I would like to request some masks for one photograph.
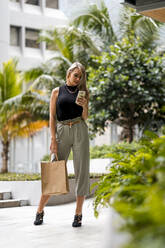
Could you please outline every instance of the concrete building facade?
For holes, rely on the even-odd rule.
[[[68,23],[68,19],[63,12],[59,10],[58,0],[0,0],[0,20],[1,24],[0,39],[0,65],[5,61],[12,57],[17,57],[19,60],[19,67],[22,71],[31,67],[36,66],[54,54],[46,48],[45,42],[37,42],[39,35],[39,31],[47,29],[57,26],[64,25]]]

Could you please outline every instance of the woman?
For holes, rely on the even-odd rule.
[[[51,143],[50,147],[51,153],[57,154],[59,160],[67,160],[72,148],[73,154],[73,159],[75,175],[76,186],[75,190],[76,198],[76,208],[74,218],[72,225],[73,227],[77,227],[81,226],[82,214],[82,208],[85,197],[89,192],[89,146],[88,127],[85,121],[88,117],[88,110],[89,94],[86,85],[86,75],[85,68],[79,63],[75,61],[68,70],[66,76],[66,83],[63,85],[54,89],[52,92],[50,102],[50,123]],[[36,214],[36,218],[34,222],[35,225],[39,225],[43,223],[44,210],[43,210],[50,196],[48,195],[42,195],[40,201],[38,209]],[[85,91],[85,97],[77,98],[79,90]]]

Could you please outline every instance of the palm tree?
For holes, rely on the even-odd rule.
[[[88,6],[89,7],[82,11],[84,12],[76,15],[78,16],[73,20],[73,24],[77,27],[82,26],[84,30],[86,30],[89,32],[94,33],[94,35],[100,37],[104,45],[103,50],[106,50],[107,47],[116,41],[124,37],[129,36],[130,32],[134,32],[135,36],[140,38],[140,41],[144,43],[144,47],[148,46],[147,47],[155,45],[155,41],[159,39],[159,29],[162,24],[160,22],[152,20],[151,18],[143,16],[137,13],[134,9],[124,6],[121,11],[119,23],[119,30],[115,33],[112,25],[110,20],[110,16],[107,8],[103,0],[100,0],[100,6],[96,4],[92,4]]]
[[[117,39],[116,35],[113,28],[107,6],[105,5],[104,1],[100,1],[100,4],[90,4],[87,8],[82,11],[77,13],[77,17],[73,20],[72,25],[73,25],[77,27],[83,27],[83,30],[90,32],[90,36],[94,36],[96,40],[99,40],[102,50],[107,50],[110,45],[114,43]]]
[[[90,58],[91,54],[100,55],[101,51],[100,44],[92,39],[87,31],[83,31],[79,28],[72,26],[66,26],[64,27],[57,27],[52,30],[43,31],[40,36],[40,41],[45,41],[55,52],[56,50],[56,55],[45,63],[35,68],[30,69],[25,72],[24,77],[25,81],[32,81],[43,74],[47,76],[56,76],[56,80],[60,79],[65,80],[66,70],[71,64],[77,60],[83,64],[87,64]]]
[[[3,67],[1,71],[0,72],[0,111],[3,107],[3,105],[6,100],[17,95],[21,92],[21,87],[22,81],[21,81],[19,72],[16,69],[17,62],[11,60],[3,64]],[[7,136],[4,128],[4,123],[7,123],[8,121],[8,116],[7,118],[8,113],[7,110],[3,112],[1,112],[0,119],[0,135],[2,146],[2,154],[1,152],[2,158],[3,167],[2,165],[2,171],[5,171],[6,163],[6,162],[8,159],[9,158],[5,155],[8,154],[9,145],[9,141],[8,134]]]
[[[140,14],[136,12],[136,10],[125,6],[121,11],[120,26],[118,34],[118,38],[121,39],[126,36],[129,36],[131,32],[134,32],[134,34],[136,38],[138,37],[143,44],[144,49],[145,48],[149,48],[149,47],[153,48],[157,46],[157,42],[160,38],[160,29],[163,25],[163,24],[148,17],[141,15]]]
[[[37,131],[41,130],[44,126],[48,126],[48,114],[49,103],[48,99],[34,92],[28,92],[24,94],[20,94],[22,82],[20,74],[16,68],[18,62],[11,60],[3,64],[2,72],[0,70],[0,139],[2,146],[2,150],[1,154],[2,160],[2,168],[1,172],[4,173],[8,171],[8,156],[10,143],[12,138],[19,136],[28,137],[26,136],[33,135]]]

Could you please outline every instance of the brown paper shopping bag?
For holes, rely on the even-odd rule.
[[[69,189],[68,176],[67,172],[66,161],[64,160],[59,161],[57,157],[57,161],[52,162],[48,161],[49,162],[42,161],[41,164],[41,180],[42,190],[42,194],[47,195],[56,195],[65,194],[69,193]]]

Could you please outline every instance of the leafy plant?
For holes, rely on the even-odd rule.
[[[147,49],[143,49],[142,44],[138,39],[134,39],[134,35],[130,35],[130,37],[122,39],[123,40],[110,46],[110,52],[105,52],[100,56],[93,56],[93,59],[97,65],[97,69],[92,67],[89,69],[90,93],[90,118],[89,120],[91,132],[98,133],[96,132],[104,133],[104,128],[108,125],[108,121],[112,121],[117,124],[123,127],[125,137],[129,142],[133,142],[135,124],[137,125],[143,130],[147,129],[158,130],[165,120],[165,115],[163,111],[163,108],[165,104],[165,71],[164,66],[165,56],[160,56],[153,50]]]
[[[143,138],[139,141],[139,146],[134,149],[124,152],[121,151],[109,154],[110,157],[113,158],[113,164],[109,170],[109,174],[102,176],[98,183],[94,183],[92,187],[97,187],[95,194],[94,205],[94,212],[96,217],[97,217],[101,208],[111,206],[125,219],[125,223],[121,226],[121,230],[128,231],[132,234],[132,238],[128,244],[123,247],[130,248],[157,247],[162,248],[164,247],[165,237],[165,201],[164,203],[165,195],[165,136],[158,137],[156,134],[149,131],[146,131]],[[123,145],[123,151],[125,150]]]
[[[99,146],[95,145],[97,146],[90,147],[90,159],[105,158],[109,158],[109,153],[127,153],[128,151],[133,152],[139,147],[139,144],[136,142],[132,142],[131,144],[125,143],[127,142],[122,142],[122,143],[110,145],[105,145]],[[42,161],[48,161],[50,160],[50,156],[51,155],[47,154],[43,156]],[[73,160],[73,155],[72,150],[71,152],[68,159],[71,160]],[[123,148],[124,146],[124,150]]]

